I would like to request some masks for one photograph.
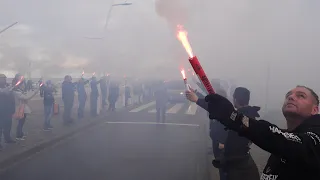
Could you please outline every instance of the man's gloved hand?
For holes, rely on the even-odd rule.
[[[225,125],[229,129],[237,131],[238,130],[240,126],[241,120],[238,119],[244,117],[236,111],[230,101],[224,97],[217,94],[210,94],[205,97],[205,101],[208,102],[208,106],[209,118],[218,120],[221,124]]]

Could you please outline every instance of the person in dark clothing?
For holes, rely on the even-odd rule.
[[[100,81],[101,98],[102,102],[102,108],[105,109],[107,105],[106,98],[107,100],[107,76],[103,76],[101,80]]]
[[[0,74],[0,122],[0,150],[2,149],[1,142],[2,133],[4,136],[4,141],[7,143],[15,143],[15,141],[11,138],[10,134],[12,126],[12,117],[15,112],[15,98],[11,88],[9,86],[6,81],[6,77],[4,74]]]
[[[64,108],[63,119],[65,125],[69,124],[73,122],[73,120],[71,117],[72,110],[74,102],[75,85],[76,84],[72,83],[72,78],[70,75],[66,75],[62,84],[62,99],[64,104]]]
[[[40,88],[40,97],[43,97],[44,93],[43,95],[44,91],[43,93],[43,88]],[[43,83],[43,79],[41,77],[38,82],[39,85]]]
[[[319,101],[318,95],[310,88],[303,86],[298,86],[286,94],[282,110],[287,122],[287,129],[282,129],[264,120],[256,120],[234,109],[232,103],[222,96],[215,94],[206,95],[205,101],[208,102],[208,110],[210,119],[216,119],[226,126],[227,128],[236,132],[241,136],[246,137],[258,146],[271,154],[260,178],[263,180],[299,180],[301,179],[316,180],[320,179],[320,128]]]
[[[129,86],[125,86],[125,107],[129,106],[128,105],[128,101],[130,97],[131,99],[131,92],[129,91],[131,91]]]
[[[166,115],[166,105],[168,101],[168,93],[166,88],[164,84],[165,83],[160,83],[162,84],[159,84],[157,89],[156,90],[154,94],[155,95],[156,103],[156,119],[159,124],[160,122],[160,118],[162,123],[165,123]]]
[[[53,96],[54,91],[53,89],[52,82],[49,80],[48,79],[45,86],[42,86],[43,92],[44,101],[43,99],[44,107],[44,116],[45,114],[44,123],[44,127],[43,125],[44,130],[49,130],[53,128],[50,121],[51,121],[52,114],[53,110],[54,101],[54,94]]]
[[[258,169],[249,152],[251,143],[248,139],[244,137],[240,137],[235,131],[228,131],[228,133],[224,148],[224,152],[220,159],[216,159],[213,161],[213,165],[218,168],[223,168],[227,175],[227,180],[235,180],[239,179],[248,180],[259,180],[260,176],[258,170]],[[259,113],[260,107],[254,106],[249,106],[250,92],[247,88],[239,87],[235,89],[233,96],[234,105],[238,110],[240,112],[254,119],[260,117]]]
[[[79,120],[83,118],[84,118],[84,112],[87,96],[86,89],[85,91],[85,86],[88,82],[89,84],[89,80],[84,80],[82,77],[77,84],[78,99],[79,103],[78,112],[78,118]]]
[[[114,106],[116,106],[116,102],[119,96],[119,87],[116,83],[112,83],[109,89],[109,98],[108,96],[109,104],[109,111],[115,111],[116,107]]]
[[[210,121],[210,137],[212,141],[212,148],[213,154],[215,159],[220,159],[223,155],[225,142],[227,137],[228,132],[225,130],[225,126],[223,125],[219,122],[215,120],[211,120],[213,121]],[[225,90],[221,88],[219,84],[216,84],[212,83],[218,88],[214,89],[217,91],[215,92],[219,94],[222,96],[226,97],[227,95]],[[220,170],[219,171],[220,180],[226,180],[227,176],[226,172],[223,168],[219,167],[216,167]],[[200,98],[204,98],[206,96],[204,96],[200,93],[196,91],[195,90],[195,94]],[[197,104],[202,107],[207,108],[207,103],[205,102],[200,103],[202,104]],[[190,99],[189,100],[193,102],[197,102],[197,100],[195,98],[194,100]],[[204,86],[199,86],[200,88]],[[194,90],[192,89],[191,89],[192,91]]]
[[[92,77],[92,79],[90,83],[91,88],[90,99],[90,108],[91,116],[93,117],[97,116],[97,109],[99,93],[98,88],[98,84],[100,83],[100,79],[98,82],[96,77]]]

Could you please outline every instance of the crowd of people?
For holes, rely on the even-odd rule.
[[[191,89],[185,92],[188,100],[195,103],[207,111],[210,119],[210,135],[212,142],[213,153],[215,158],[212,162],[213,166],[219,169],[220,180],[232,180],[236,179],[251,180],[271,180],[320,179],[320,133],[319,96],[311,89],[304,86],[297,86],[286,94],[282,110],[287,122],[287,129],[282,129],[264,120],[258,120],[260,107],[250,105],[250,90],[244,87],[231,87],[228,92],[218,81],[212,81],[216,94],[204,95],[198,90]],[[26,119],[31,112],[28,102],[40,91],[43,98],[44,112],[44,130],[48,131],[53,128],[50,122],[55,105],[55,101],[53,84],[49,79],[45,82],[39,81],[37,88],[29,87],[21,75],[17,74],[9,85],[4,74],[0,74],[0,140],[3,133],[5,143],[16,143],[10,136],[13,117],[18,120],[16,131],[16,140],[24,140],[25,136],[23,129]],[[77,91],[79,105],[77,114],[79,120],[84,119],[84,111],[87,98],[86,84],[90,84],[90,117],[97,117],[100,108],[105,109],[109,103],[109,111],[115,111],[115,105],[119,97],[119,83],[111,82],[106,75],[99,80],[95,77],[88,79],[81,78],[75,82],[72,81],[72,76],[66,75],[62,84],[62,98],[64,106],[63,121],[65,125],[71,125],[74,121],[71,114],[74,103],[75,92]],[[154,91],[148,88],[150,94],[154,94],[156,100],[157,122],[165,122],[166,90],[163,83],[159,83]],[[257,166],[250,153],[250,147],[253,143],[271,154],[263,173],[260,176]],[[128,100],[133,92],[139,97],[139,103],[143,93],[147,100],[149,96],[142,92],[144,88],[140,85],[134,87],[132,91],[129,86],[125,86],[125,106],[129,105]],[[101,94],[101,105],[98,100],[99,94],[99,85]],[[197,83],[204,93],[206,88]]]
[[[11,83],[7,83],[7,78],[4,74],[0,74],[0,149],[2,149],[1,140],[3,135],[5,143],[10,144],[25,140],[26,136],[23,129],[27,117],[32,113],[29,101],[38,94],[43,98],[43,112],[44,116],[43,131],[49,131],[54,128],[51,123],[51,119],[54,113],[59,113],[59,104],[57,103],[55,95],[57,91],[55,86],[51,80],[44,81],[40,79],[35,88],[31,80],[25,80],[22,75],[18,74],[14,77]],[[82,120],[85,116],[85,109],[87,98],[87,94],[86,85],[89,84],[90,88],[90,113],[91,117],[96,117],[99,113],[101,109],[112,111],[116,111],[116,102],[118,101],[120,94],[120,86],[118,82],[109,80],[111,79],[107,75],[98,80],[94,75],[91,79],[86,79],[82,77],[73,83],[71,75],[66,75],[62,84],[61,89],[62,100],[64,109],[62,117],[64,125],[69,125],[74,122],[74,118],[72,118],[72,111],[74,104],[74,99],[76,95],[78,99],[77,118],[78,120]],[[141,84],[137,84],[132,88],[134,89],[133,93],[139,97],[138,103],[142,103],[143,88]],[[125,85],[124,98],[125,102],[125,106],[128,106],[128,102],[131,95],[131,87]],[[16,136],[15,140],[11,137],[12,119],[16,119],[18,122],[16,129]],[[101,101],[99,101],[99,96],[101,96]]]

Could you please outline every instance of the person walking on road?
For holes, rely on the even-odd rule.
[[[162,82],[160,82],[155,92],[156,106],[156,119],[158,123],[165,123],[166,117],[166,105],[168,101],[168,95],[167,90],[164,83]],[[161,122],[160,120],[161,118]]]

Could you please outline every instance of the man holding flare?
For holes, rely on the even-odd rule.
[[[243,114],[235,109],[232,103],[226,98],[217,94],[211,93],[203,99],[208,103],[208,108],[206,109],[209,113],[209,118],[217,120],[229,129],[235,131],[241,136],[245,137],[264,150],[271,153],[271,155],[263,172],[260,178],[262,180],[297,180],[304,179],[313,180],[320,179],[320,124],[319,105],[319,96],[311,89],[304,86],[297,86],[286,94],[282,110],[287,122],[287,130],[281,129],[275,125],[263,120],[256,120]],[[186,34],[179,38],[185,47],[190,46],[186,38]],[[187,97],[191,92],[186,92]]]

